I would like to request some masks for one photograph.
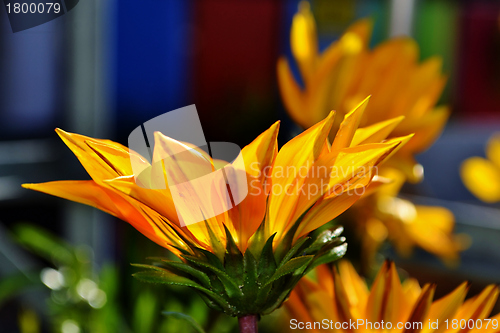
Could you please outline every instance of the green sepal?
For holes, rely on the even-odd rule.
[[[304,271],[309,263],[313,260],[314,256],[310,255],[311,256],[303,256],[294,258],[285,263],[284,265],[277,269],[275,273],[271,277],[265,284],[266,285],[271,283],[275,281],[288,274],[294,273],[299,270],[299,274]]]
[[[301,239],[287,252],[287,253],[280,263],[278,267],[280,267],[284,265],[286,263],[293,257],[294,257],[297,252],[307,241],[311,241],[309,237],[305,237]]]
[[[243,255],[236,244],[231,234],[225,225],[224,226],[226,237],[226,250],[224,258],[224,266],[227,274],[234,279],[239,280],[237,281],[243,280],[244,273],[243,260]]]
[[[170,245],[177,250],[182,254],[192,255],[192,253],[191,253],[185,249],[181,248],[182,247],[177,247],[173,245]]]
[[[193,249],[196,255],[194,258],[197,256],[201,258],[200,261],[205,262],[222,271],[225,271],[224,267],[222,263],[217,256],[210,252],[206,250],[201,248],[195,247]],[[208,272],[204,272],[209,275],[213,291],[219,294],[223,294],[226,292],[224,286],[216,275],[210,274],[211,270]],[[200,267],[195,267],[198,269]]]
[[[143,264],[131,264],[131,266],[142,268],[150,269],[151,270],[164,272],[162,271],[168,271],[164,268],[153,265]]]
[[[200,292],[201,293],[198,293],[207,306],[212,309],[221,312],[225,312],[225,309],[219,305],[211,299],[206,295],[205,294]]]
[[[213,231],[209,224],[205,219],[205,225],[207,229],[212,247],[213,248],[215,253],[222,256],[218,257],[220,261],[224,261],[223,260],[222,254],[224,253],[224,247],[223,245],[217,236]]]
[[[195,257],[186,255],[182,255],[183,258],[194,264],[200,268],[204,268],[208,269],[211,273],[215,274],[220,281],[223,285],[227,295],[231,298],[240,295],[241,291],[239,287],[229,275],[225,272],[206,262],[199,260]]]
[[[273,242],[276,232],[267,240],[262,250],[258,266],[258,275],[259,281],[266,281],[273,275],[277,268],[275,259],[273,251]]]
[[[318,235],[310,246],[307,247],[304,252],[307,254],[315,254],[326,246],[330,245],[334,245],[334,246],[342,244],[346,239],[343,237],[339,237],[343,230],[343,226],[339,226],[333,230],[325,230]]]
[[[243,260],[244,274],[243,287],[242,291],[245,296],[251,298],[255,297],[257,293],[260,286],[260,283],[258,279],[258,272],[257,261],[251,252],[251,251],[246,250]]]
[[[281,258],[284,258],[289,249],[292,248],[293,242],[295,235],[296,232],[302,221],[304,217],[311,208],[313,206],[311,205],[294,223],[291,228],[287,231],[283,238],[280,241],[275,250],[276,254],[275,254],[277,261],[281,261]]]
[[[144,282],[156,284],[160,284],[177,285],[190,287],[195,289],[205,294],[211,301],[215,303],[221,308],[225,311],[231,308],[230,304],[222,297],[212,291],[208,289],[203,287],[197,283],[188,278],[180,276],[161,268],[155,266],[134,264],[134,266],[139,267],[147,268],[151,270],[146,271],[138,272],[131,275]]]
[[[160,264],[166,266],[167,269],[176,273],[176,271],[180,271],[189,275],[197,279],[203,286],[207,288],[211,288],[211,284],[210,279],[206,274],[199,270],[188,265],[188,264],[182,262],[172,261],[167,259],[161,258],[157,258],[160,259]]]
[[[197,253],[201,253],[208,263],[216,268],[220,270],[224,270],[225,269],[222,262],[221,261],[218,257],[211,252],[201,248],[195,248],[195,250]]]
[[[307,269],[305,273],[306,274],[316,267],[322,264],[330,263],[339,259],[343,257],[345,254],[347,250],[347,243],[344,243],[344,244],[334,247],[327,251],[326,253],[317,255],[313,261],[311,263]]]
[[[255,304],[260,307],[262,307],[264,308],[266,303],[269,298],[273,285],[272,284],[268,284],[268,285],[260,287],[255,300]]]
[[[265,236],[269,234],[267,230],[268,224],[266,217],[264,217],[256,232],[252,235],[248,241],[247,251],[250,250],[258,262],[260,260],[260,256],[262,252],[263,247],[268,239],[267,240]]]
[[[263,310],[262,315],[266,315],[271,313],[280,307],[285,300],[287,299],[291,292],[293,288],[293,287],[286,289],[280,293],[277,297],[273,297],[275,300],[272,304]],[[295,286],[300,279],[302,277],[297,277],[291,285]]]
[[[313,260],[314,256],[304,256],[298,257],[292,259],[279,268],[266,284],[264,284],[258,294],[256,303],[259,304],[263,303],[266,305],[262,310],[261,314],[267,314],[277,309],[288,296],[297,283],[304,275],[308,267],[309,263]]]

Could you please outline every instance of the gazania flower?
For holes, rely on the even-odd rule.
[[[378,332],[382,331],[411,332],[499,332],[500,313],[488,319],[499,294],[499,286],[489,285],[478,295],[464,301],[469,287],[467,282],[462,283],[454,291],[438,300],[434,300],[435,285],[427,284],[421,287],[415,279],[408,279],[401,283],[394,264],[386,261],[370,288],[347,261],[342,261],[333,272],[325,265],[316,268],[317,283],[307,277],[301,280],[285,304],[289,314],[291,327],[305,329],[309,332]],[[349,325],[352,321],[357,325]],[[321,330],[321,323],[325,324]]]
[[[495,134],[489,141],[486,148],[486,158],[476,157],[472,157],[463,162],[461,168],[461,176],[464,184],[473,194],[481,200],[488,203],[494,203],[500,201],[500,134]]]
[[[391,136],[402,136],[415,133],[414,138],[385,165],[392,165],[405,172],[411,181],[418,181],[422,175],[421,167],[414,160],[414,155],[428,148],[441,132],[449,116],[448,107],[434,107],[447,81],[441,73],[441,59],[434,57],[419,64],[419,48],[415,41],[409,38],[393,38],[379,45],[373,51],[368,46],[372,31],[372,22],[367,19],[358,20],[337,40],[320,53],[318,46],[315,21],[310,10],[309,3],[304,1],[300,4],[298,13],[294,15],[290,37],[291,50],[299,70],[302,84],[294,78],[289,61],[284,57],[279,59],[277,67],[278,79],[282,98],[286,108],[293,120],[304,128],[308,128],[325,117],[329,110],[335,110],[341,114],[345,114],[369,94],[373,97],[361,121],[361,126],[367,126],[403,115],[404,119],[394,125]],[[338,126],[338,122],[334,127],[333,134]]]
[[[316,33],[316,25],[308,3],[302,1],[293,19],[290,37],[291,49],[300,73],[301,84],[294,78],[289,61],[283,57],[279,59],[277,66],[278,79],[282,98],[288,113],[297,124],[307,128],[320,119],[332,108],[343,115],[364,96],[370,94],[372,99],[360,121],[361,125],[390,133],[389,137],[416,133],[412,139],[379,169],[379,174],[384,176],[384,181],[376,186],[381,192],[371,190],[372,196],[357,203],[351,211],[355,217],[352,226],[358,229],[364,247],[363,259],[367,263],[384,240],[391,240],[402,255],[406,255],[413,246],[417,245],[446,260],[456,260],[459,250],[465,246],[452,236],[454,217],[450,211],[441,207],[416,206],[396,196],[405,181],[415,182],[421,179],[424,169],[414,160],[414,155],[428,148],[441,132],[450,114],[446,107],[434,107],[445,84],[445,78],[441,73],[441,60],[433,57],[420,64],[418,60],[418,47],[415,41],[409,38],[393,38],[379,45],[373,50],[368,47],[373,24],[367,19],[357,21],[335,42],[320,53]],[[334,124],[333,135],[339,126]],[[343,225],[351,227],[351,220]]]
[[[308,239],[308,234],[337,216],[357,201],[373,177],[373,168],[395,153],[411,136],[384,140],[388,133],[357,127],[367,103],[367,99],[345,117],[331,146],[327,138],[335,118],[333,111],[324,119],[287,143],[278,152],[277,141],[279,123],[274,124],[240,152],[245,165],[234,163],[224,166],[225,176],[230,178],[242,173],[247,181],[231,185],[230,193],[248,192],[247,197],[233,207],[217,215],[210,215],[209,209],[215,210],[226,204],[228,184],[214,181],[203,187],[211,201],[206,203],[188,181],[208,164],[214,172],[216,163],[207,154],[191,146],[156,132],[152,166],[144,158],[115,142],[91,138],[58,130],[58,134],[79,159],[93,180],[85,181],[61,181],[38,184],[25,184],[24,187],[97,207],[128,222],[153,241],[177,254],[183,262],[173,262],[158,258],[158,266],[140,265],[151,270],[137,273],[137,277],[147,281],[187,285],[200,291],[208,305],[233,316],[241,317],[271,312],[280,305],[303,274],[319,264],[335,260],[344,254],[346,247],[338,231],[324,233],[316,240]],[[158,189],[149,185],[159,178],[169,181],[173,179],[184,184],[182,196],[195,202],[199,199],[199,205],[175,205],[170,188]],[[183,225],[181,221],[201,212],[205,218],[202,222]],[[142,164],[144,171],[139,175],[133,175],[132,163]],[[172,156],[167,163],[163,156]]]
[[[384,168],[377,177],[377,181],[372,183],[371,187],[377,187],[369,190],[372,195],[367,195],[357,202],[351,211],[355,220],[359,222],[356,227],[362,243],[364,265],[369,265],[374,259],[374,255],[384,241],[390,240],[401,255],[406,256],[410,255],[415,245],[439,257],[446,262],[451,264],[456,262],[459,258],[458,253],[468,247],[468,238],[464,235],[453,234],[454,222],[454,216],[448,209],[437,206],[414,205],[411,201],[396,197],[405,181],[405,176],[399,170],[391,168]]]

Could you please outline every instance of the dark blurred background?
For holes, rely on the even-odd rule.
[[[162,0],[84,0],[68,13],[53,21],[18,33],[12,33],[4,5],[0,10],[0,279],[22,274],[27,276],[37,269],[58,264],[46,257],[42,259],[19,246],[17,223],[28,222],[44,228],[73,246],[85,244],[90,256],[89,274],[98,281],[103,267],[110,263],[118,273],[122,293],[138,288],[139,282],[131,280],[129,262],[142,262],[149,252],[134,253],[132,249],[149,243],[128,225],[92,208],[22,189],[21,183],[69,179],[88,179],[88,175],[54,132],[55,127],[89,136],[112,139],[127,145],[128,133],[144,122],[168,111],[196,103],[207,141],[230,141],[244,146],[278,119],[282,119],[281,143],[294,128],[281,103],[276,80],[276,60],[282,53],[290,57],[289,34],[292,16],[297,10],[298,1]],[[424,182],[408,189],[414,200],[449,207],[457,217],[457,231],[470,233],[473,241],[471,248],[462,254],[462,265],[452,270],[428,254],[418,251],[412,259],[396,259],[400,265],[423,282],[439,282],[438,293],[448,291],[464,279],[471,280],[476,291],[491,282],[500,282],[500,211],[498,206],[484,204],[470,194],[460,180],[458,170],[461,162],[471,156],[484,156],[484,146],[493,132],[500,129],[500,1],[402,0],[310,0],[317,21],[321,49],[335,40],[349,24],[361,17],[372,16],[375,22],[372,46],[391,36],[410,35],[419,42],[422,60],[432,55],[442,55],[449,81],[440,103],[452,106],[452,117],[444,133],[432,148],[418,157],[427,172]],[[45,332],[51,330],[46,315],[47,289],[32,292],[21,292],[0,302],[0,332],[31,332],[18,327],[18,321],[34,312]],[[131,313],[141,294],[138,290],[127,295],[117,294],[116,303],[122,313]],[[125,317],[126,325],[134,332],[149,331]],[[62,321],[63,332],[79,332],[78,322],[72,326]],[[156,245],[149,245],[151,253],[164,253]],[[108,332],[119,331],[110,326]]]

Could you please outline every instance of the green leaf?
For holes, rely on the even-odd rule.
[[[191,287],[206,294],[211,299],[217,303],[223,308],[229,308],[229,304],[220,296],[209,290],[203,287],[197,283],[187,278],[176,275],[166,270],[160,268],[160,270],[152,270],[139,272],[133,274],[134,277],[142,281],[150,283],[160,284],[179,285],[184,286]]]
[[[14,228],[14,233],[16,241],[25,246],[38,255],[57,264],[62,264],[70,266],[74,264],[75,258],[72,252],[73,250],[71,246],[49,232],[39,227],[29,224],[17,224]]]
[[[263,248],[260,258],[258,267],[258,271],[259,281],[264,283],[273,275],[276,270],[276,262],[274,257],[273,248],[273,242],[276,232],[267,240]]]
[[[290,249],[280,263],[278,267],[280,267],[282,266],[290,260],[304,244],[306,242],[310,240],[310,238],[308,237],[304,237],[295,244],[292,249]]]
[[[216,275],[220,281],[224,286],[226,292],[229,297],[239,296],[242,294],[241,290],[238,285],[234,281],[234,280],[223,271],[206,262],[198,260],[192,256],[183,255],[182,257],[196,265],[202,267],[206,268]]]
[[[344,244],[334,247],[324,254],[317,256],[311,263],[307,269],[305,273],[306,274],[316,267],[322,264],[330,263],[339,259],[343,257],[345,254],[347,250],[347,243],[344,243]]]
[[[158,298],[149,290],[145,290],[140,293],[135,301],[134,311],[132,317],[132,326],[134,333],[147,333],[152,331],[154,324],[156,316],[158,304]]]
[[[189,324],[194,328],[196,332],[201,333],[205,333],[205,332],[201,326],[190,316],[182,313],[170,311],[163,311],[162,314],[166,316],[186,321]]]
[[[307,266],[311,261],[315,257],[311,255],[309,256],[303,256],[294,258],[290,260],[282,266],[278,268],[271,278],[266,282],[266,285],[271,283],[277,280],[283,276],[293,273],[301,269],[305,270]]]

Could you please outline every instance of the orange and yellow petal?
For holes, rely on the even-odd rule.
[[[272,185],[269,196],[269,229],[284,234],[291,226],[291,217],[294,215],[299,191],[307,175],[309,170],[317,159],[322,151],[333,122],[334,116],[333,112],[326,118],[317,124],[286,143],[279,151],[276,157],[271,177]]]
[[[105,212],[128,222],[143,234],[158,244],[165,247],[176,246],[188,249],[179,238],[173,243],[169,230],[166,234],[161,226],[154,223],[145,212],[150,212],[150,216],[155,215],[152,211],[142,206],[133,199],[119,193],[119,192],[101,186],[93,181],[58,181],[38,184],[23,184],[23,187],[95,207]]]

